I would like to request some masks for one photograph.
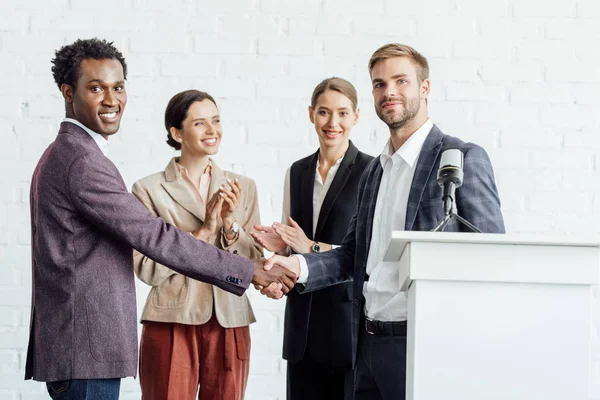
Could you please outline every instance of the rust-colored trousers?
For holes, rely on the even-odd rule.
[[[144,321],[140,349],[140,369],[139,374],[143,400],[193,400],[198,392],[198,400],[243,400],[249,371],[250,335],[248,326],[236,328],[222,328],[213,315],[205,325],[189,325]]]

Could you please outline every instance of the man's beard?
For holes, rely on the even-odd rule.
[[[420,109],[420,96],[407,99],[402,110],[399,114],[395,112],[391,113],[384,113],[382,109],[382,104],[391,100],[389,99],[384,99],[376,109],[376,112],[379,118],[392,130],[397,130],[403,127],[416,117]]]

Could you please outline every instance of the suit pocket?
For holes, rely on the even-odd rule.
[[[59,399],[61,394],[66,392],[69,389],[71,382],[70,380],[63,380],[65,381],[61,381],[47,382],[46,385],[48,393],[51,399]]]
[[[155,308],[163,309],[178,308],[185,304],[188,300],[189,292],[189,278],[179,274],[174,274],[159,286],[153,289],[152,302]]]
[[[116,293],[107,293],[93,294],[86,296],[86,312],[91,354],[98,362],[121,362],[136,359],[137,355],[136,305],[134,292],[120,292]]]
[[[244,327],[233,328],[234,330],[236,346],[237,358],[242,361],[245,361],[249,359],[250,352],[250,348],[251,344],[249,326],[242,326]]]

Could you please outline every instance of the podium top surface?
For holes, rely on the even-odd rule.
[[[398,260],[408,243],[413,242],[438,243],[486,244],[509,245],[541,246],[592,247],[600,248],[600,236],[596,235],[578,236],[556,236],[537,234],[500,234],[478,233],[446,232],[408,231],[393,231],[392,235],[388,248],[384,257],[384,261],[389,261]]]

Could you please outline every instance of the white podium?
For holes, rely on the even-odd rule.
[[[523,235],[511,235],[394,231],[384,261],[399,261],[399,280],[408,296],[407,400],[587,400],[590,380],[592,321],[591,308],[592,286],[600,283],[599,253],[600,240],[569,238],[556,239]]]

